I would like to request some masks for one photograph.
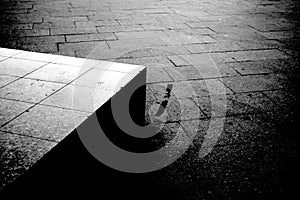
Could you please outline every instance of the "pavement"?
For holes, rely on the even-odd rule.
[[[183,157],[167,168],[164,176],[154,178],[152,192],[159,188],[177,199],[266,199],[291,196],[296,191],[294,182],[297,176],[296,152],[299,112],[299,65],[297,44],[299,45],[298,2],[289,0],[270,1],[256,0],[252,1],[240,0],[219,1],[215,0],[171,0],[167,1],[151,0],[88,0],[14,1],[2,0],[0,11],[0,47],[109,61],[148,66],[147,89],[147,111],[152,109],[164,99],[167,85],[173,85],[169,103],[166,109],[166,120],[170,126],[166,132],[172,132],[173,127],[180,126],[185,134],[192,138],[192,146]],[[199,152],[210,128],[215,130],[213,138],[217,139],[209,153],[200,159]],[[18,136],[9,132],[1,133],[1,148],[9,146],[6,141],[19,141]],[[1,87],[5,88],[18,74],[6,74],[1,76]],[[36,141],[42,144],[48,141],[39,136]],[[30,153],[23,149],[24,157],[31,157]],[[25,102],[19,105],[26,110]],[[218,122],[223,122],[219,132]],[[24,164],[15,168],[24,169]],[[4,59],[5,55],[0,55],[0,61]],[[0,97],[2,101],[6,101],[7,97]]]

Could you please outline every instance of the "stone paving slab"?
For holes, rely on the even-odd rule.
[[[1,130],[17,134],[25,135],[37,138],[50,140],[58,142],[62,140],[72,130],[76,128],[89,114],[85,113],[78,112],[61,108],[57,108],[44,106],[40,105],[37,105],[29,109],[24,113],[19,116],[13,118],[13,120],[1,127]]]
[[[0,80],[0,87],[2,87],[14,81],[15,80],[19,78],[17,77],[16,77],[5,75],[0,75],[1,79]]]
[[[8,183],[12,181],[21,175],[39,159],[52,148],[58,143],[50,141],[15,134],[1,131],[0,134],[0,140],[1,146],[0,144],[1,153],[0,158],[1,174],[0,172],[1,181],[0,188],[2,188]]]
[[[33,104],[23,102],[15,101],[11,100],[1,99],[1,111],[2,113],[0,122],[1,126],[5,124],[17,116],[21,114],[29,108],[30,108],[35,105]],[[5,114],[4,112],[5,110]]]
[[[37,103],[49,96],[60,89],[65,85],[63,84],[55,83],[43,81],[34,80],[26,79],[19,79],[14,82],[0,89],[0,97],[15,100],[28,102],[33,103]]]
[[[43,62],[27,60],[24,60],[13,58],[9,58],[1,62],[1,70],[2,74],[10,75],[23,76],[41,67],[47,63]]]

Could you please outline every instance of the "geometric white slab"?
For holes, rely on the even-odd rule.
[[[12,158],[5,155],[13,155],[12,149],[21,149],[24,154],[20,161],[15,163],[12,167],[26,170],[72,131],[97,109],[146,68],[142,66],[117,63],[96,60],[32,52],[10,49],[0,48],[0,97],[2,103],[8,105],[0,105],[4,109],[0,110],[0,137],[7,141],[3,144],[8,144],[12,145],[4,151],[0,150],[0,156],[4,158],[3,162],[11,163]],[[0,182],[0,189],[8,183],[20,175],[11,169],[3,169]],[[36,154],[31,152],[36,150]],[[35,144],[44,144],[40,146]],[[23,137],[15,137],[21,135]],[[34,150],[30,149],[34,146]]]

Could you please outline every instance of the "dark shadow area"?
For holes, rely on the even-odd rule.
[[[287,136],[264,139],[259,138],[250,143],[215,147],[209,155],[202,159],[198,159],[198,153],[203,141],[200,135],[195,140],[188,150],[177,161],[165,168],[151,173],[137,174],[125,173],[110,168],[96,160],[86,149],[80,139],[76,129],[42,158],[23,175],[10,184],[0,192],[2,196],[13,198],[21,194],[24,198],[42,194],[49,196],[68,196],[85,195],[103,199],[214,199],[295,199],[297,188],[297,173],[298,165],[295,159],[295,155],[289,155],[289,152],[294,152],[294,148],[289,142],[292,138],[287,138]],[[125,135],[118,129],[112,117],[110,100],[95,112],[106,134],[114,143],[123,148],[139,152],[149,151],[159,147],[149,141],[144,143]],[[289,122],[287,121],[281,123],[273,122],[277,126],[275,135],[280,135],[284,133],[294,136],[296,123],[290,122],[289,127],[282,124]],[[271,118],[266,115],[263,120],[272,122]],[[141,101],[137,101],[134,106],[140,106]],[[113,98],[117,98],[123,93],[119,93]],[[207,129],[200,124],[199,129]],[[140,113],[134,117],[145,115]],[[90,121],[90,116],[84,123]]]
[[[150,198],[158,199],[164,191],[156,187],[155,192],[150,191],[153,189],[151,183],[153,174],[157,174],[158,176],[163,176],[163,171],[158,171],[153,173],[139,174],[132,174],[118,171],[108,167],[97,160],[87,151],[80,138],[76,129],[45,155],[33,166],[28,171],[6,187],[1,191],[1,195],[13,198],[18,196],[22,193],[23,197],[28,197],[34,194],[42,194],[53,193],[72,196],[78,194],[83,194],[92,195],[98,198],[108,199],[143,199],[145,195]],[[156,138],[158,142],[164,133],[160,133],[149,139],[137,139],[122,132],[117,126],[112,115],[111,106],[111,98],[93,114],[97,116],[100,125],[109,139],[114,143],[124,149],[137,152],[145,152],[152,151],[158,148],[157,144],[152,141]],[[146,87],[141,87],[132,97],[130,101],[131,107],[130,112],[135,122],[142,123],[145,119],[145,91]],[[124,98],[122,95],[132,89],[133,84],[139,79],[145,81],[146,70],[145,70],[137,76],[119,92],[112,98]],[[89,122],[93,116],[91,116],[82,124]],[[123,107],[129,105],[119,105]],[[173,135],[177,134],[174,131]]]

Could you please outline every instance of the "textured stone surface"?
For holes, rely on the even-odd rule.
[[[38,139],[30,137],[17,135],[10,133],[0,131],[0,165],[1,171],[0,176],[1,181],[0,188],[2,188],[6,185],[11,182],[19,176],[21,175],[40,158],[57,144],[50,141]]]
[[[88,70],[89,69],[81,69],[80,67],[68,65],[54,64],[49,64],[24,77],[26,78],[35,79],[37,80],[50,81],[62,83],[66,83],[66,84],[71,82],[80,76]]]
[[[41,67],[47,63],[43,62],[27,60],[23,60],[14,58],[10,58],[1,62],[0,71],[2,74],[18,76],[23,76]]]
[[[14,58],[26,59],[36,61],[46,62],[50,62],[55,60],[59,58],[59,56],[46,54],[34,52],[29,52],[25,51],[25,52],[20,53],[14,56]]]
[[[16,80],[17,79],[19,78],[17,77],[5,75],[0,75],[0,87],[2,87]]]
[[[7,59],[9,57],[1,56],[0,57],[0,61]]]
[[[80,86],[76,85],[68,85],[62,89],[45,100],[41,102],[41,104],[48,105],[56,106],[64,108],[82,111],[87,112],[93,112],[100,106],[108,100],[114,93],[113,91],[109,90],[103,90],[95,88],[85,87]]]
[[[21,134],[43,139],[46,139],[54,141],[60,141],[88,116],[89,114],[76,111],[72,111],[60,108],[56,108],[47,106],[37,105],[13,120],[9,123],[2,127],[1,129],[7,131],[14,133]]]
[[[227,78],[223,78],[222,80],[226,86],[227,86],[235,92],[237,93],[242,92],[250,92],[261,91],[279,89],[283,87],[284,87],[282,79],[283,77],[279,75],[275,74],[270,74],[272,75],[266,75],[246,76],[233,77]]]
[[[34,104],[27,103],[15,101],[3,99],[0,99],[0,106],[1,110],[0,115],[0,126],[1,126],[21,114],[26,110],[34,105]]]
[[[42,100],[46,98],[52,94],[56,91],[64,86],[64,84],[47,82],[43,81],[26,79],[20,79],[0,89],[0,97],[16,100],[21,100],[21,101],[37,103]]]
[[[20,50],[10,49],[0,49],[0,55],[3,56],[11,56],[15,55],[19,53],[21,53],[21,51]]]

